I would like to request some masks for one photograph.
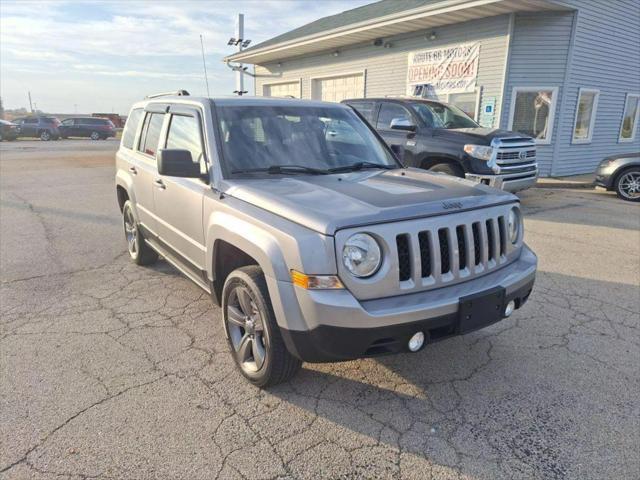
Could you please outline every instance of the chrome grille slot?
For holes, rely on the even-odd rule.
[[[449,238],[448,229],[442,227],[438,232],[441,266],[441,274],[445,274],[451,272],[451,263],[449,243]]]
[[[421,277],[424,278],[431,276],[432,272],[431,251],[429,235],[431,234],[427,231],[421,231],[418,235],[419,245],[420,249],[421,269]]]
[[[412,271],[411,266],[411,257],[409,245],[409,234],[401,234],[396,237],[396,243],[398,254],[398,266],[399,278],[400,282],[410,280]]]

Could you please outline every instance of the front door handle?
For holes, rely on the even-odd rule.
[[[154,183],[155,187],[161,190],[165,190],[166,188],[166,186],[161,179],[158,179],[154,181]]]
[[[137,169],[134,167],[133,166],[129,167],[130,174],[131,172],[133,175],[137,175]]]

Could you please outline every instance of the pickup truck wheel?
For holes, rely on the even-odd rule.
[[[272,386],[290,379],[301,368],[301,361],[290,354],[285,345],[276,322],[262,270],[257,266],[246,266],[233,271],[226,279],[222,294],[222,306],[225,331],[234,360],[242,374],[253,384],[260,387]]]
[[[449,163],[441,163],[433,165],[428,169],[431,171],[445,173],[449,175],[456,176],[456,177],[465,178],[464,172],[461,168],[456,165]]]
[[[133,211],[131,201],[127,200],[123,207],[123,219],[124,229],[128,252],[132,261],[138,265],[147,265],[155,263],[158,258],[158,254],[145,242],[143,234],[140,230]]]

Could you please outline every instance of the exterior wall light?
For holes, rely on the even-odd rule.
[[[338,57],[340,53],[337,49],[336,51],[334,51],[332,55],[335,57]]]
[[[431,33],[427,35],[427,39],[431,41],[432,41],[436,40],[437,36],[435,31],[432,31]]]

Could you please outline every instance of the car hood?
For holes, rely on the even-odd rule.
[[[323,234],[332,235],[339,229],[452,213],[492,205],[517,201],[515,195],[462,179],[439,173],[426,172],[418,169],[398,169],[393,171],[368,170],[343,174],[282,176],[259,179],[241,179],[227,180],[222,189],[224,193],[271,212]]]
[[[465,128],[441,130],[442,134],[455,135],[458,140],[463,136],[468,137],[468,141],[478,144],[489,145],[494,138],[502,138],[517,137],[521,138],[525,137],[528,138],[528,136],[520,134],[519,133],[501,129],[486,128],[482,127],[475,128]]]

